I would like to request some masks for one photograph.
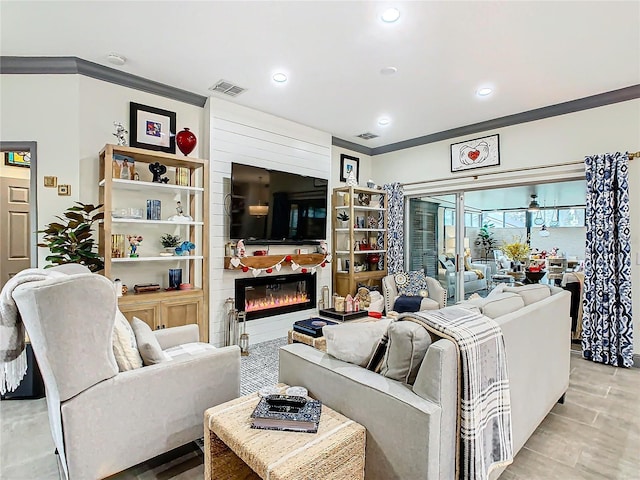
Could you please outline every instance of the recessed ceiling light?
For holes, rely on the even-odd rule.
[[[110,63],[115,65],[120,66],[124,65],[126,62],[126,57],[116,53],[111,53],[107,55],[107,59]]]
[[[390,66],[389,67],[385,67],[380,70],[380,73],[383,75],[392,75],[396,73],[397,73],[398,69],[396,67]]]
[[[287,82],[288,78],[286,74],[279,72],[280,73],[275,73],[272,78],[273,78],[274,81],[278,83],[283,83]]]
[[[380,117],[378,120],[378,125],[382,126],[386,126],[390,124],[391,122],[391,120],[387,117]]]
[[[484,88],[479,88],[476,93],[477,93],[478,96],[486,96],[490,95],[493,91],[491,88],[487,87],[482,87]]]
[[[386,23],[391,23],[395,22],[399,19],[400,15],[400,13],[398,9],[394,8],[390,8],[386,10],[385,10],[381,16],[382,21]]]

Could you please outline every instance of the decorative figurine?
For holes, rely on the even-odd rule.
[[[237,243],[236,248],[236,256],[242,258],[246,256],[246,251],[245,247],[244,242],[243,240],[239,240]]]
[[[189,222],[194,221],[192,217],[183,213],[184,211],[180,201],[177,201],[176,210],[177,214],[172,216],[168,218],[169,221],[178,222],[178,223],[183,222]]]
[[[195,244],[191,243],[193,242],[186,241],[179,246],[175,248],[175,251],[177,255],[189,255],[189,252],[195,249]]]
[[[125,137],[125,135],[129,133],[128,132],[120,122],[113,122],[113,124],[116,128],[116,132],[112,134],[117,138],[117,145],[120,146],[127,146],[127,141]]]
[[[138,247],[143,240],[143,237],[140,235],[127,235],[127,238],[129,242],[130,248],[130,250],[129,257],[134,258],[139,257],[137,250]]]
[[[167,170],[166,166],[163,165],[158,162],[156,162],[149,165],[149,169],[153,176],[152,182],[157,183],[166,183],[169,181],[168,177],[161,177]]]

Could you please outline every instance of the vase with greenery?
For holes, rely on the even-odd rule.
[[[489,257],[496,245],[497,241],[492,230],[494,227],[494,223],[483,223],[474,242],[475,246],[479,247],[481,248],[482,256],[486,264],[487,260],[488,262]]]
[[[343,228],[348,227],[349,216],[346,212],[342,211],[337,214],[337,219],[340,223],[342,227]]]
[[[523,264],[526,268],[529,258],[530,249],[527,244],[517,237],[515,237],[511,243],[503,243],[502,249],[507,257],[514,262],[514,271],[521,271]]]
[[[47,255],[46,260],[52,263],[44,268],[71,263],[83,264],[93,272],[98,272],[104,268],[104,259],[94,250],[97,246],[93,234],[93,225],[104,218],[104,213],[97,211],[103,206],[74,202],[78,205],[67,208],[63,216],[55,216],[61,221],[51,223],[37,233],[44,233],[43,242],[38,244],[39,247],[48,247],[52,255]]]
[[[162,245],[168,253],[175,253],[175,248],[179,246],[181,242],[181,239],[179,235],[173,235],[168,233],[161,236],[160,241]]]

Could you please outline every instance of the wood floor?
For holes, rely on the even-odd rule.
[[[533,480],[612,479],[640,480],[640,369],[619,369],[589,362],[574,354],[571,359],[570,387],[564,405],[557,404],[515,458],[514,463],[501,475],[500,480]],[[44,399],[27,401],[0,401],[0,479],[5,480],[58,479],[53,443],[50,436]],[[111,478],[121,480],[137,479],[152,480],[156,479],[199,480],[203,478],[203,456],[195,445],[191,444],[132,468]]]

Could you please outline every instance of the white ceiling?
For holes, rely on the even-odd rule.
[[[539,1],[533,2],[383,1],[216,2],[196,1],[49,1],[4,1],[0,3],[1,22],[0,53],[7,56],[74,56],[111,67],[105,56],[114,51],[128,58],[126,66],[114,68],[203,95],[210,95],[208,88],[222,78],[249,89],[234,102],[314,127],[346,140],[375,147],[604,92],[640,83],[640,1]],[[389,25],[378,20],[382,11],[391,5],[401,11],[400,21]],[[275,71],[287,72],[290,81],[278,86],[270,78]],[[494,88],[493,96],[481,99],[474,94],[477,88],[488,85]],[[381,136],[367,142],[354,136],[369,131]],[[380,69],[391,65],[398,68],[396,75],[381,76]],[[377,119],[384,114],[393,121],[388,127],[377,126]]]

